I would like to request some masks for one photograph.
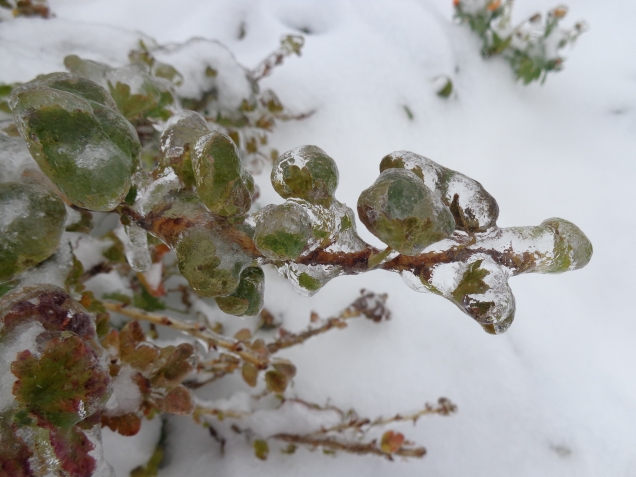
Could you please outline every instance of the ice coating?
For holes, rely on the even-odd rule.
[[[192,156],[192,166],[194,173],[197,194],[206,207],[214,213],[225,217],[247,213],[251,206],[252,198],[255,190],[253,178],[244,168],[241,162],[238,150],[230,137],[216,131],[213,131],[203,136],[196,142]]]
[[[239,285],[241,273],[253,260],[235,243],[223,236],[223,231],[219,229],[195,227],[184,230],[174,247],[180,272],[188,281],[191,287],[199,294],[203,296],[224,296],[234,292]]]
[[[253,216],[256,223],[254,241],[259,251],[269,259],[277,261],[286,260],[294,260],[300,256],[306,248],[312,236],[312,221],[305,207],[295,202],[288,201],[281,205],[268,205]]]
[[[111,108],[112,100],[107,92],[94,83],[62,72],[39,77],[35,80],[15,88],[9,100],[19,132],[26,141],[30,152],[46,176],[50,178],[73,203],[82,207],[99,211],[108,211],[119,205],[128,192],[131,184],[130,177],[137,166],[140,146],[135,130],[119,113]]]
[[[450,211],[421,179],[412,172],[404,169],[386,169],[378,178],[372,186],[361,193],[358,202],[358,213],[361,220],[371,232],[390,247],[406,255],[416,255],[422,252],[426,247],[451,235],[455,224]]]
[[[51,256],[57,248],[64,229],[66,217],[66,211],[63,202],[54,194],[39,184],[26,182],[10,182],[0,184],[0,238],[0,283],[11,280],[29,268],[41,262]]]
[[[226,313],[238,316],[255,316],[262,310],[264,298],[264,275],[263,270],[259,267],[247,267],[241,274],[239,285],[235,291],[228,296],[214,298],[220,309]]]
[[[50,473],[65,474],[74,469],[70,475],[86,477],[97,475],[109,476],[109,467],[104,461],[101,448],[99,414],[110,393],[110,381],[107,355],[101,347],[97,338],[93,319],[84,308],[61,289],[49,284],[12,290],[0,299],[0,352],[3,356],[2,365],[10,368],[1,376],[4,385],[10,375],[14,377],[14,384],[2,388],[0,430],[2,441],[0,448],[0,461],[7,475],[46,475]],[[11,401],[7,403],[5,390],[12,394]]]
[[[127,261],[133,269],[138,272],[144,272],[148,270],[152,262],[148,245],[148,239],[147,232],[140,227],[134,224],[129,224],[131,225],[118,227],[114,232],[121,241],[123,245]]]
[[[174,107],[175,95],[172,84],[168,79],[152,75],[149,66],[142,62],[137,62],[117,68],[113,68],[105,64],[90,60],[85,60],[75,55],[69,55],[64,60],[65,67],[74,75],[85,78],[99,85],[109,92],[113,99],[117,109],[129,120],[135,120],[145,115],[159,119],[168,119],[170,112],[177,111]]]
[[[186,110],[174,114],[167,122],[164,130],[160,138],[161,151],[162,155],[161,162],[161,167],[171,167],[186,187],[193,187],[195,183],[194,173],[192,167],[192,151],[198,139],[205,134],[209,132],[205,118],[195,111]]]
[[[426,186],[438,194],[446,206],[450,208],[455,220],[457,229],[470,233],[484,232],[496,225],[499,212],[498,206],[495,200],[483,187],[480,183],[460,173],[446,168],[423,156],[407,151],[398,151],[387,155],[382,160],[380,166],[380,172],[393,168],[410,170],[423,180]]]
[[[400,273],[408,286],[419,292],[431,292],[446,297],[479,323],[488,333],[499,334],[505,332],[514,319],[515,306],[514,297],[507,282],[511,276],[525,272],[548,273],[560,273],[584,267],[590,261],[593,250],[590,242],[580,229],[570,222],[557,218],[545,220],[540,226],[495,229],[486,234],[481,234],[476,242],[458,246],[456,242],[446,241],[446,246],[434,252],[428,249],[423,253],[454,253],[454,260],[422,268],[415,272],[406,269]]]
[[[330,281],[343,273],[339,266],[325,265],[307,265],[293,262],[289,262],[277,267],[278,273],[283,277],[289,280],[296,292],[304,296],[309,297],[315,294]]]
[[[338,184],[339,174],[335,161],[322,150],[316,146],[307,145],[298,147],[279,156],[272,167],[271,181],[277,193],[284,198],[292,197],[302,199],[311,203],[328,207],[333,199]]]

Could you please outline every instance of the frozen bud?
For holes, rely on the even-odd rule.
[[[444,202],[450,209],[455,220],[455,228],[468,233],[484,232],[495,226],[499,211],[498,205],[494,198],[488,193],[480,183],[460,173],[444,167],[425,157],[406,151],[398,151],[385,156],[382,160],[380,166],[380,172],[393,168],[409,170],[423,180],[426,186],[438,193]]]
[[[412,172],[402,169],[390,169],[383,172],[371,187],[363,191],[358,200],[358,213],[361,220],[371,233],[392,248],[405,255],[418,255],[429,245],[448,237],[454,232],[455,224],[451,212],[433,192]]]
[[[255,218],[256,224],[254,241],[259,251],[269,259],[280,261],[297,259],[302,253],[312,236],[312,223],[305,209],[300,205],[294,202],[287,202],[281,205],[268,205],[256,214]]]
[[[203,296],[225,296],[235,291],[239,284],[241,272],[251,263],[251,259],[234,243],[225,238],[219,230],[196,227],[192,227],[187,229],[182,233],[174,247],[180,272],[188,281],[194,291]]]
[[[253,177],[243,168],[238,150],[231,138],[221,133],[214,131],[201,137],[196,143],[192,157],[192,165],[196,182],[197,194],[201,200],[213,213],[226,217],[247,213],[251,206],[252,197],[255,190]]]
[[[271,177],[271,181],[277,193],[284,198],[299,198],[318,205],[329,206],[333,198],[338,184],[339,176],[335,161],[321,149],[315,146],[301,146],[285,153],[278,157],[273,166]]]
[[[90,81],[63,73],[54,73],[17,87],[12,93],[10,103],[18,130],[27,143],[30,152],[42,170],[74,204],[91,210],[110,211],[120,204],[130,189],[132,172],[137,168],[140,145],[135,130],[122,115],[112,108],[112,100],[106,91]]]
[[[220,309],[226,313],[237,316],[253,316],[259,314],[263,306],[264,283],[265,277],[263,271],[260,267],[248,267],[242,272],[238,288],[228,296],[214,298]]]
[[[554,236],[554,248],[552,261],[546,267],[541,270],[545,273],[561,273],[572,270],[580,269],[589,263],[593,253],[593,248],[591,243],[585,235],[575,224],[560,218],[550,218],[541,223],[541,227],[547,228]]]
[[[161,162],[161,167],[172,167],[176,174],[186,187],[194,187],[195,181],[192,165],[192,154],[196,141],[202,136],[210,132],[208,128],[205,118],[195,111],[186,110],[175,114],[169,119],[163,132],[160,138],[161,151],[162,155]]]
[[[0,184],[0,258],[0,282],[9,281],[27,269],[41,262],[51,256],[57,248],[64,229],[66,214],[65,206],[61,199],[39,184],[17,182]]]

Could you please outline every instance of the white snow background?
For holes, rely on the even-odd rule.
[[[564,71],[549,76],[544,86],[516,84],[504,60],[480,58],[480,41],[467,27],[454,24],[451,0],[210,0],[162,2],[147,0],[51,0],[53,20],[21,19],[0,24],[0,82],[27,81],[37,74],[63,70],[62,58],[71,53],[121,66],[141,31],[163,43],[201,36],[222,41],[246,67],[253,67],[276,47],[282,34],[308,31],[302,57],[289,59],[261,84],[276,91],[284,104],[297,113],[317,110],[308,120],[280,124],[271,138],[280,152],[304,144],[317,144],[336,159],[341,173],[337,199],[355,208],[359,193],[376,180],[380,158],[393,150],[412,150],[480,181],[500,204],[499,226],[536,225],[548,217],[561,217],[576,223],[594,243],[594,256],[586,269],[561,275],[523,275],[510,280],[517,302],[516,320],[506,334],[492,337],[445,299],[409,290],[398,275],[380,271],[333,280],[313,298],[298,297],[287,282],[267,272],[266,307],[282,316],[285,328],[296,330],[306,327],[310,310],[330,317],[356,298],[359,288],[388,293],[393,320],[380,324],[355,319],[346,330],[332,331],[284,354],[299,367],[292,392],[318,403],[331,402],[370,417],[417,409],[443,395],[457,404],[460,412],[450,417],[431,416],[411,425],[390,426],[429,449],[424,459],[392,462],[372,456],[328,455],[299,448],[295,455],[281,454],[273,441],[268,461],[258,461],[243,437],[230,436],[224,457],[206,430],[181,417],[169,421],[168,462],[159,477],[304,476],[440,476],[449,477],[599,476],[636,477],[636,318],[631,300],[636,294],[635,216],[636,188],[636,3],[632,0],[570,0],[565,26],[584,18],[591,26],[567,55]],[[106,455],[121,477],[148,459],[158,432],[157,419],[145,425],[140,436],[124,438],[105,431]],[[515,20],[557,6],[550,0],[516,0]],[[293,411],[261,418],[262,431],[297,425]],[[228,399],[247,388],[238,381],[202,392],[209,399]],[[446,100],[435,95],[436,76],[451,76],[457,94]],[[265,171],[258,179],[264,203],[279,202]],[[360,225],[361,236],[377,246],[381,244]],[[243,22],[247,33],[241,41],[237,36]],[[404,105],[415,117],[408,119]]]

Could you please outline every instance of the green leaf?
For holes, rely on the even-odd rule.
[[[77,335],[67,332],[47,341],[39,358],[26,349],[18,354],[16,359],[11,365],[11,371],[17,378],[13,388],[13,393],[17,400],[31,412],[45,418],[57,427],[68,429],[98,409],[103,403],[107,395],[109,376],[106,370],[102,369],[100,361],[91,348]]]
[[[253,442],[253,446],[256,457],[261,460],[266,460],[268,456],[269,452],[269,447],[267,441],[260,439]]]
[[[477,260],[469,265],[452,295],[455,300],[461,304],[465,296],[473,294],[479,295],[484,293],[491,288],[482,280],[491,273],[487,270],[480,268],[483,260]]]

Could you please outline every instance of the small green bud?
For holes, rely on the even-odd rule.
[[[243,167],[238,150],[231,138],[217,131],[213,131],[201,137],[196,143],[192,157],[192,165],[196,182],[197,194],[201,200],[213,213],[226,217],[248,213],[255,188],[253,178]]]
[[[277,193],[284,198],[299,198],[318,205],[329,206],[333,198],[338,184],[339,176],[335,161],[321,149],[315,146],[302,146],[280,155],[273,165],[271,176],[271,181]]]
[[[369,231],[389,246],[405,255],[417,255],[430,245],[448,237],[453,233],[455,225],[451,212],[431,190],[412,172],[402,169],[388,169],[382,173],[371,187],[362,192],[358,201],[358,215]]]

